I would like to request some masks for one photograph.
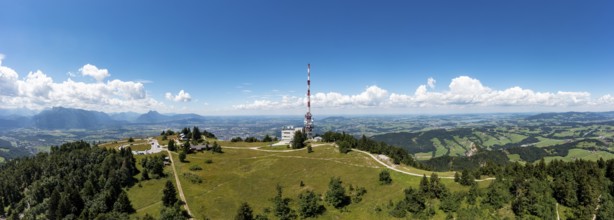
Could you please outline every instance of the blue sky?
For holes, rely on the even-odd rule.
[[[0,52],[3,56],[0,66],[0,108],[21,108],[42,109],[58,105],[111,112],[157,110],[161,112],[189,112],[210,115],[302,114],[304,110],[306,63],[312,63],[312,86],[314,114],[445,113],[474,112],[509,112],[586,110],[595,111],[614,110],[614,3],[609,1],[98,1],[0,1]]]

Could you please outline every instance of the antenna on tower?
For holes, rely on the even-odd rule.
[[[308,64],[307,75],[307,112],[305,115],[305,119],[304,124],[305,122],[305,127],[304,129],[308,140],[313,138],[312,132],[313,128],[313,121],[311,112],[310,97],[310,64]]]

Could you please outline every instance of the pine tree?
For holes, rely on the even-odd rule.
[[[222,148],[217,142],[218,141],[214,141],[212,148],[212,152],[215,153],[223,153]]]
[[[381,171],[379,175],[379,181],[381,185],[388,185],[392,183],[392,180],[389,171],[386,169],[385,169]]]
[[[187,154],[190,151],[191,145],[189,141],[185,141],[182,145],[182,149],[181,150]]]
[[[57,212],[61,197],[58,188],[55,188],[50,197],[47,211],[47,218],[53,220],[57,219],[62,216],[57,216],[56,213]]]
[[[192,130],[192,139],[196,141],[198,141],[202,139],[202,133],[201,133],[199,128],[195,126],[194,126]]]
[[[423,176],[423,177],[420,182],[419,189],[420,193],[421,193],[428,198],[432,197],[432,195],[429,182],[428,179],[424,173]]]
[[[318,203],[319,198],[318,197],[313,191],[309,190],[308,190],[300,194],[299,195],[299,213],[302,218],[305,218],[314,217],[318,215],[320,211],[320,206]]]
[[[430,179],[430,188],[432,195],[436,198],[441,199],[447,196],[448,195],[448,191],[445,185],[441,184],[440,180],[437,174],[436,173],[432,173]]]
[[[235,217],[235,220],[253,220],[253,211],[252,209],[247,202],[243,202],[237,211],[237,213]]]
[[[294,211],[290,208],[289,204],[290,200],[289,198],[283,198],[282,186],[278,184],[276,187],[277,194],[276,195],[273,199],[274,205],[274,215],[280,219],[286,220],[289,219],[294,219],[295,217]]]
[[[473,175],[466,169],[462,171],[462,175],[460,179],[460,184],[463,185],[469,186],[473,184],[475,184],[475,179]]]
[[[0,216],[4,216],[5,214],[3,199],[4,198],[0,197]]]
[[[477,185],[478,184],[475,184],[471,185],[470,189],[467,195],[467,202],[471,205],[475,205],[475,204],[477,200],[478,195],[479,197],[479,191]]]
[[[300,131],[296,131],[295,133],[292,141],[292,145],[291,145],[293,149],[300,149],[304,147],[305,146],[304,142],[306,139],[304,133]]]
[[[179,154],[179,158],[180,162],[186,162],[186,159],[187,155],[185,151],[186,150],[181,151]]]
[[[174,206],[170,207],[163,207],[160,212],[160,220],[183,220],[187,219],[183,214],[179,206]]]
[[[131,213],[135,211],[128,197],[126,192],[122,190],[122,191],[119,195],[113,207],[113,211],[117,212],[126,213]]]
[[[460,181],[460,176],[457,171],[456,173],[455,171],[454,178],[454,182],[455,182],[459,183]]]
[[[267,133],[264,138],[263,137],[262,142],[272,142],[273,140]]]
[[[145,168],[144,168],[141,174],[141,180],[148,180],[150,179],[148,170]]]
[[[165,187],[163,191],[163,195],[162,200],[164,206],[167,207],[172,207],[178,200],[175,187],[174,187],[173,183],[169,180],[166,181]]]
[[[168,146],[168,150],[171,151],[176,151],[175,141],[171,139],[170,141],[169,139]]]
[[[347,198],[344,187],[342,186],[342,182],[339,177],[332,177],[329,183],[329,188],[327,192],[326,191],[325,199],[329,204],[336,208],[340,208],[346,205]]]

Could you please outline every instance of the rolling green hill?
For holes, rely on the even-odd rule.
[[[351,184],[353,188],[364,187],[367,191],[361,202],[353,203],[340,210],[325,204],[326,210],[319,218],[326,219],[358,219],[391,218],[388,213],[389,202],[395,202],[403,198],[403,190],[408,187],[418,188],[422,177],[409,175],[391,171],[393,181],[391,185],[379,185],[378,176],[385,167],[366,154],[358,152],[342,154],[332,145],[314,147],[314,153],[307,153],[305,149],[287,152],[277,150],[265,151],[253,150],[248,147],[224,148],[224,154],[213,154],[209,152],[189,154],[186,163],[175,163],[189,206],[196,219],[232,219],[241,203],[248,202],[255,212],[262,214],[265,208],[272,209],[273,204],[270,200],[275,196],[275,186],[279,183],[283,188],[284,196],[292,199],[291,206],[296,211],[298,195],[307,190],[312,190],[319,194],[325,194],[331,177],[340,177],[348,192]],[[138,212],[133,215],[140,216],[149,213],[147,206],[139,211],[141,198],[154,190],[144,185],[156,185],[157,182],[150,184],[145,180],[142,188],[134,187],[129,190],[129,195]],[[442,183],[452,192],[467,192],[470,187],[461,185],[450,179],[441,178]],[[399,166],[399,169],[430,175],[431,172],[420,171],[410,167]],[[193,183],[186,175],[193,174],[202,178],[203,183]],[[434,219],[445,219],[445,213],[437,209]],[[438,173],[440,177],[452,178],[454,173]],[[491,181],[481,181],[478,186],[485,188]],[[190,167],[200,166],[203,170],[191,171]],[[172,153],[175,161],[179,161],[177,153]],[[299,186],[302,180],[305,186]],[[276,219],[269,213],[269,218]]]
[[[614,132],[614,126],[601,123],[574,123],[569,125],[561,124],[550,124],[539,121],[534,124],[527,124],[516,126],[503,126],[499,127],[485,126],[470,128],[437,129],[418,132],[404,132],[375,135],[372,139],[404,148],[416,158],[429,164],[434,164],[433,160],[450,162],[447,158],[455,157],[460,159],[467,156],[481,155],[478,152],[493,151],[499,151],[507,155],[507,159],[498,156],[492,158],[499,160],[494,162],[501,163],[505,161],[533,162],[545,158],[566,158],[571,159],[579,157],[568,154],[569,150],[576,149],[581,149],[589,151],[593,154],[602,156],[608,158],[614,155]],[[457,167],[462,168],[463,166],[437,166],[432,169],[439,170]],[[583,158],[596,160],[601,156],[584,156]]]

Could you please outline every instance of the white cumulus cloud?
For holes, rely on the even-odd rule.
[[[165,93],[165,98],[176,102],[190,102],[191,100],[191,95],[183,90],[180,90],[178,94],[177,95],[173,95],[173,94],[169,92]]]
[[[81,68],[79,70],[83,76],[90,76],[97,80],[99,82],[100,82],[105,78],[109,77],[110,75],[107,69],[99,69],[95,66],[90,64],[86,64]]]
[[[471,108],[498,109],[510,107],[530,112],[532,108],[558,110],[577,107],[584,109],[593,107],[614,106],[614,96],[606,95],[596,99],[592,98],[590,93],[581,91],[538,92],[516,86],[501,90],[493,89],[482,84],[480,80],[466,76],[460,76],[452,79],[446,90],[436,92],[428,90],[434,88],[436,81],[432,78],[428,78],[426,84],[420,85],[416,88],[413,94],[391,93],[384,89],[374,85],[366,88],[363,92],[353,95],[342,94],[337,92],[318,93],[312,94],[312,108],[339,109],[376,108],[384,110],[389,109],[448,109]],[[306,97],[284,96],[279,100],[263,99],[233,106],[235,109],[242,110],[295,109],[299,109],[305,107]]]
[[[70,78],[62,82],[57,82],[40,70],[28,73],[24,78],[20,78],[16,71],[6,66],[0,66],[0,105],[4,108],[25,108],[39,110],[50,107],[59,106],[109,112],[128,111],[146,111],[150,109],[164,109],[165,107],[162,103],[148,97],[144,85],[139,82],[117,80],[112,80],[105,83],[101,81],[110,75],[106,69],[99,69],[93,65],[88,64],[79,70],[84,75],[88,75],[96,78],[97,83],[90,83],[74,81]]]
[[[428,77],[427,84],[429,87],[429,88],[434,89],[435,87],[436,80],[434,78],[430,77],[429,79]]]

